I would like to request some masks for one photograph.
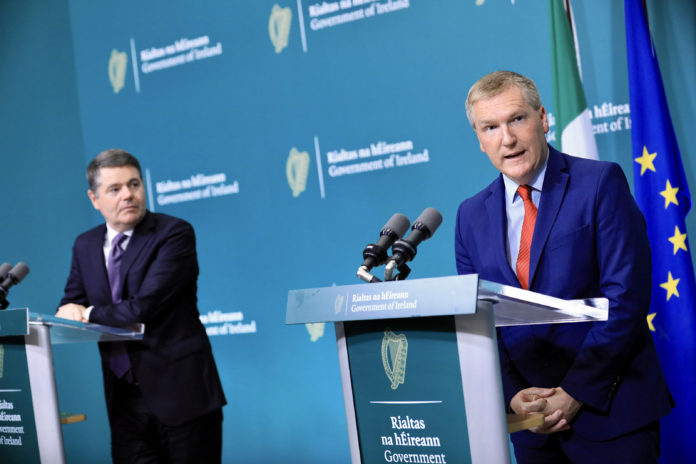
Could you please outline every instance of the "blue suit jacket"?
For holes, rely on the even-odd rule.
[[[669,412],[672,404],[646,320],[651,298],[651,257],[644,219],[633,199],[623,172],[617,164],[574,158],[549,147],[549,156],[531,248],[529,290],[565,299],[604,297],[609,299],[609,317],[607,322],[510,327],[499,329],[499,349],[506,405],[519,390],[529,387],[562,387],[576,399],[585,404],[571,426],[577,433],[591,440],[606,440],[634,430],[656,420]],[[506,249],[507,230],[504,184],[501,176],[485,189],[460,205],[456,224],[455,245],[457,269],[460,274],[478,273],[482,279],[519,287],[519,283],[507,260]],[[527,432],[512,435],[513,442],[533,446],[543,445],[546,436]]]
[[[207,335],[200,321],[197,306],[197,283],[198,269],[194,231],[190,224],[174,217],[148,212],[136,227],[123,256],[120,270],[122,286],[122,303],[113,304],[102,249],[107,226],[102,225],[80,235],[75,241],[71,269],[61,304],[75,303],[94,307],[90,315],[90,322],[113,326],[142,322],[146,327],[143,341],[126,343],[133,371],[145,400],[155,415],[165,424],[177,425],[219,408],[226,403]],[[108,365],[110,343],[100,343],[107,408],[111,412],[115,378]]]

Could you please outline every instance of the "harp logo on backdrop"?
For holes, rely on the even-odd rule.
[[[294,146],[290,151],[286,164],[286,173],[288,184],[293,193],[293,197],[298,197],[306,188],[310,159],[308,153],[299,151]]]
[[[319,338],[323,337],[325,330],[325,323],[305,323],[306,328],[310,335],[310,342],[316,342]]]
[[[391,389],[396,390],[400,384],[404,384],[405,380],[406,366],[408,347],[408,342],[405,334],[401,334],[397,335],[387,327],[385,330],[381,347],[382,360],[386,375],[391,383]]]
[[[114,93],[118,93],[124,87],[127,64],[127,53],[112,49],[110,59],[108,65],[108,74]]]
[[[288,45],[292,14],[290,7],[282,8],[277,4],[275,4],[272,9],[269,21],[269,36],[277,54],[281,53]]]

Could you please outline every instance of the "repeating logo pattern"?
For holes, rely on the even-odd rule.
[[[293,197],[298,197],[306,188],[310,159],[308,152],[299,152],[294,146],[290,151],[286,166],[286,175],[289,186],[293,193]]]
[[[290,7],[282,8],[276,4],[275,4],[272,9],[269,21],[269,36],[277,54],[281,53],[288,45],[292,14]]]
[[[315,342],[324,335],[326,323],[305,323],[306,328],[310,335],[310,341]]]
[[[127,64],[127,53],[113,49],[110,58],[108,66],[108,73],[110,81],[115,93],[117,93],[124,87]]]

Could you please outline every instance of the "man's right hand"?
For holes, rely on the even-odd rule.
[[[88,322],[84,315],[86,309],[84,306],[72,303],[68,303],[68,304],[61,306],[56,313],[56,317],[68,319],[83,322]]]

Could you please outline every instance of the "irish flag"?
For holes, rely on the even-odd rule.
[[[587,106],[585,95],[582,85],[580,60],[575,36],[572,12],[570,5],[570,0],[549,0],[551,39],[553,94],[554,111],[557,141],[560,141],[560,150],[568,154],[585,158],[598,159],[598,153],[591,122],[591,114]]]

